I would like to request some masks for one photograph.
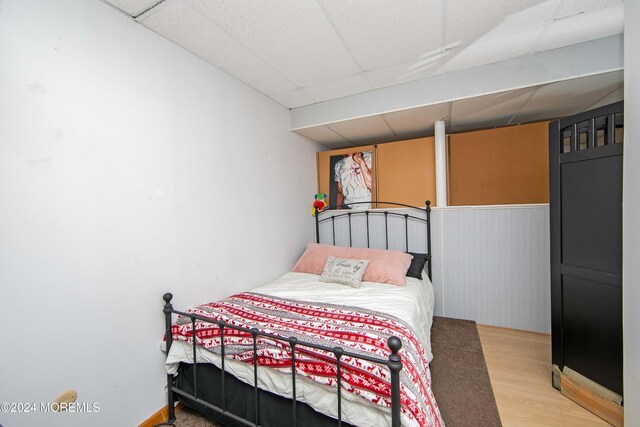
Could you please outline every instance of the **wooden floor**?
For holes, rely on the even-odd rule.
[[[477,325],[501,420],[505,427],[518,426],[609,426],[609,424],[560,394],[551,384],[551,347],[549,335],[518,331],[487,326]]]

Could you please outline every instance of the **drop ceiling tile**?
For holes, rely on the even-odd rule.
[[[450,127],[452,131],[459,131],[477,128],[504,126],[510,124],[512,118],[527,102],[536,90],[536,88],[528,88],[523,89],[488,95],[453,102],[451,117]]]
[[[609,36],[622,33],[624,30],[624,5],[620,5],[597,10],[592,12],[583,13],[565,18],[555,20],[547,29],[544,33],[536,46],[538,51],[548,50]]]
[[[404,140],[421,138],[434,136],[434,127],[433,125],[429,128],[421,129],[421,130],[402,132],[397,134],[397,140]]]
[[[623,4],[623,0],[564,0],[554,16],[555,19],[559,19],[565,17],[575,15],[582,13],[587,13],[597,11],[604,8]]]
[[[599,100],[595,103],[585,108],[585,112],[586,111],[604,106],[624,100],[624,85],[621,85],[612,92],[607,95]]]
[[[527,7],[519,9],[510,14],[506,14],[495,26],[484,33],[474,42],[486,41],[492,39],[506,37],[525,31],[543,27],[553,20],[554,14],[563,0],[546,0],[538,3],[529,3]]]
[[[385,120],[399,138],[404,139],[411,137],[426,135],[433,132],[434,125],[436,121],[446,119],[449,113],[449,103],[444,103],[440,104],[432,105],[384,114]]]
[[[361,145],[370,143],[385,142],[397,139],[396,135],[392,131],[386,123],[381,115],[363,117],[363,118],[328,124],[328,127],[352,143]]]
[[[545,85],[538,89],[523,109],[514,117],[514,122],[525,122],[535,120],[548,119],[567,116],[584,111],[614,91],[623,83],[623,70],[608,73],[558,82]]]
[[[315,127],[293,130],[295,132],[308,138],[323,145],[331,145],[342,144],[348,146],[352,145],[348,141],[333,131],[327,126],[313,126]]]
[[[513,27],[509,20],[513,20],[515,24],[521,23],[524,18],[529,19],[530,15],[535,17],[534,22],[545,17],[544,7],[540,7],[540,12],[536,13],[528,10],[540,5],[541,0],[522,0],[516,1],[494,0],[471,1],[467,0],[447,0],[445,14],[446,23],[445,44],[456,43],[463,45],[471,43],[481,38],[500,25],[506,25],[508,29]],[[521,14],[523,18],[518,18]],[[514,28],[522,30],[524,28]]]
[[[354,145],[350,143],[345,141],[346,142],[328,142],[322,143],[320,144],[330,150],[354,147]]]
[[[248,0],[191,0],[193,4],[228,34],[232,36],[252,52],[263,59],[298,87],[313,86],[344,78],[356,74],[359,70],[333,28],[316,2],[295,0],[262,1]]]
[[[374,88],[383,88],[429,77],[439,73],[443,62],[443,54],[437,53],[420,59],[415,61],[410,62],[365,72],[366,78]],[[448,52],[445,52],[445,56]]]
[[[445,64],[442,68],[443,72],[462,69],[469,68],[505,60],[526,54],[532,51],[537,41],[544,30],[544,26],[540,26],[535,28],[515,33],[507,36],[485,40],[480,40],[474,43],[458,48],[453,49],[450,54],[445,60]]]
[[[351,1],[337,0],[323,0],[319,2],[330,18],[360,66],[365,70],[371,70],[414,60],[425,54],[441,47],[442,4],[441,0],[404,0],[400,2],[385,0]]]
[[[133,17],[137,16],[160,2],[162,0],[105,0],[110,4]]]
[[[330,148],[342,148],[350,145],[347,141],[337,136],[338,133],[346,138],[354,145],[361,145],[433,135],[434,122],[440,119],[446,119],[448,131],[459,132],[544,120],[570,115],[615,102],[623,99],[623,71],[618,71],[604,74],[478,97],[453,102],[449,118],[449,103],[427,106],[342,122],[295,131]]]
[[[210,22],[207,18],[181,0],[170,0],[165,4],[152,11],[142,19],[141,23],[145,26],[198,56],[256,89],[264,94],[285,93],[297,88],[235,40]]]
[[[331,82],[320,85],[303,88],[305,92],[318,102],[329,100],[367,91],[373,88],[371,86],[361,73],[344,79]]]
[[[294,108],[315,103],[316,101],[303,91],[299,89],[293,91],[281,94],[274,94],[270,96],[273,100],[289,108]]]

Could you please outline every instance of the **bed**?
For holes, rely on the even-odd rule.
[[[316,241],[319,245],[323,238],[333,245],[342,238],[350,244],[309,248],[292,271],[273,282],[255,289],[181,312],[171,306],[171,294],[164,295],[165,305],[169,418],[173,419],[173,407],[175,399],[224,425],[289,425],[322,426],[330,425],[395,426],[444,425],[431,390],[428,364],[431,360],[430,331],[433,316],[434,292],[431,282],[430,229],[430,207],[427,201],[425,208],[389,203],[404,210],[329,210],[315,213]],[[366,271],[377,281],[364,280],[356,287],[327,282],[308,265],[298,268],[310,250],[349,251],[357,239],[354,232],[359,227],[361,238],[369,249],[376,234],[383,243],[385,257],[395,251],[389,249],[399,234],[406,253],[417,234],[409,225],[413,222],[423,223],[422,238],[424,274],[404,279],[405,287],[383,282],[376,275],[373,260]],[[362,249],[367,255],[376,251]],[[172,314],[179,314],[174,324]]]

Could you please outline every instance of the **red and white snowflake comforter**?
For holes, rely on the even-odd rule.
[[[427,357],[428,353],[407,323],[391,315],[358,307],[305,302],[249,292],[235,295],[224,300],[203,305],[190,310],[190,312],[247,328],[254,328],[285,338],[293,336],[301,340],[329,347],[342,347],[358,354],[386,359],[389,355],[387,340],[392,335],[398,336],[403,344],[400,354],[404,365],[400,375],[403,425],[444,426],[431,389],[431,379]],[[355,358],[343,357],[341,361],[341,379],[343,390],[358,396],[387,413],[391,405],[390,394],[390,374],[387,367]],[[296,346],[296,373],[327,387],[337,387],[335,358],[332,353],[301,346]],[[259,336],[257,343],[257,364],[291,374],[291,355],[288,343]],[[224,332],[225,353],[228,359],[253,364],[253,340],[250,334],[226,328]],[[196,322],[196,342],[213,354],[220,355],[220,330],[218,326],[204,322]],[[173,340],[191,343],[193,337],[191,320],[187,318],[178,318],[172,329]]]

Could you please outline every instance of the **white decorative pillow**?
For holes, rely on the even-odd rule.
[[[360,287],[363,275],[369,263],[369,260],[348,259],[329,256],[326,262],[319,280],[322,282],[336,283],[358,288]]]

